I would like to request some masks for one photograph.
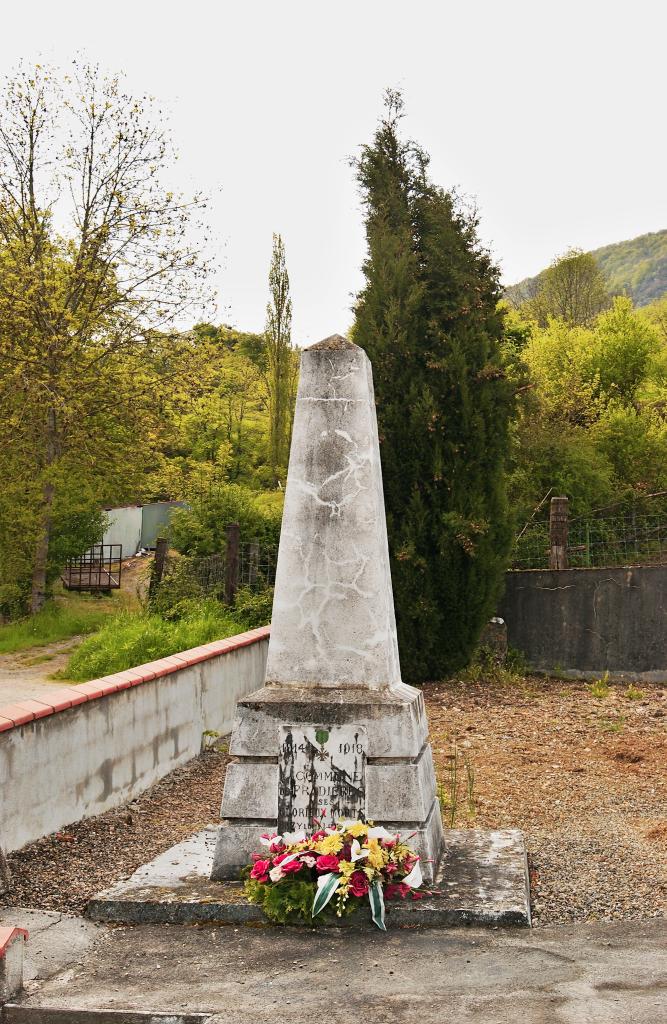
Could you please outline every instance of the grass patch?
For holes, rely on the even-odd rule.
[[[42,646],[76,636],[89,634],[100,628],[104,623],[122,607],[124,595],[115,598],[100,598],[83,595],[53,598],[36,615],[0,626],[0,655]]]
[[[55,675],[59,678],[82,682],[137,666],[215,640],[225,638],[244,631],[246,624],[214,600],[198,603],[179,620],[168,621],[153,613],[132,614],[124,612],[109,621],[96,633],[85,640],[72,655],[66,668]]]

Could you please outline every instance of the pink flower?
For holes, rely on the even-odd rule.
[[[302,856],[301,860],[307,867],[311,868],[315,866],[316,862],[316,857],[312,855],[305,855],[307,856]]]
[[[268,873],[270,865],[270,861],[266,859],[264,860],[257,860],[254,865],[250,873],[250,877],[260,882],[265,883],[268,879]]]
[[[351,894],[357,897],[361,897],[367,894],[369,888],[368,881],[365,875],[362,871],[355,871],[351,876],[349,890]]]
[[[339,861],[335,855],[330,854],[328,855],[322,855],[318,856],[316,864],[317,871],[321,873],[338,871]]]
[[[390,862],[385,865],[384,870],[386,874],[391,875],[397,870],[397,865],[391,862]]]

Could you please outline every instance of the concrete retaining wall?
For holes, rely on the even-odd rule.
[[[573,674],[591,675],[607,671],[611,674],[661,682],[667,680],[667,565],[617,568],[512,571],[506,575],[506,590],[499,612],[507,623],[509,645],[522,652],[532,667],[541,671],[561,670]]]
[[[268,628],[261,628],[95,681],[45,693],[39,700],[27,700],[0,707],[0,844],[9,852],[82,818],[96,815],[131,800],[164,776],[200,753],[204,730],[230,733],[237,699],[263,685],[269,634]]]

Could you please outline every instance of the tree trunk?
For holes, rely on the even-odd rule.
[[[33,565],[30,614],[36,614],[44,605],[47,594],[47,567],[52,524],[52,511],[55,492],[55,486],[49,477],[56,458],[57,448],[56,412],[52,406],[46,412],[46,428],[44,469],[46,480],[43,490],[43,499]]]
[[[52,508],[55,488],[51,482],[44,485],[42,512],[35,550],[32,579],[30,614],[36,614],[45,604],[47,589],[47,568],[52,522]]]

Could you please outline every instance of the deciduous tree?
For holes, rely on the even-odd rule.
[[[74,479],[81,485],[92,475],[109,472],[137,445],[137,424],[152,388],[165,386],[165,377],[148,372],[145,357],[159,330],[162,338],[203,296],[207,265],[188,236],[193,216],[205,203],[200,195],[188,200],[161,184],[162,171],[173,155],[168,137],[148,98],[127,96],[118,77],[105,77],[96,67],[75,65],[72,74],[60,77],[49,68],[22,69],[6,83],[0,131],[0,407],[0,442],[12,444],[15,458],[21,458],[35,495],[31,609],[35,612],[44,602],[55,509],[66,481]]]

